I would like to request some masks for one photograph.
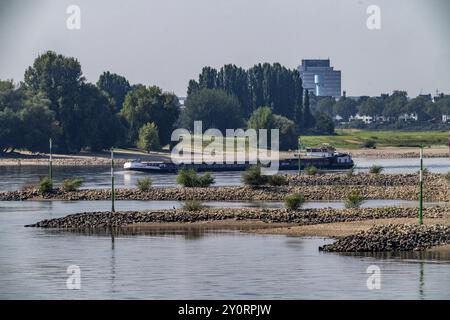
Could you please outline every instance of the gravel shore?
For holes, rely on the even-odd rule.
[[[358,221],[373,219],[400,218],[411,218],[417,216],[417,210],[413,208],[386,207],[382,208],[340,209],[325,208],[319,209],[308,209],[291,211],[284,209],[236,208],[206,208],[193,212],[180,209],[166,210],[115,212],[88,212],[69,215],[65,217],[40,221],[27,227],[78,229],[88,229],[105,228],[110,226],[119,227],[143,223],[161,222],[168,223],[188,223],[204,221],[222,221],[226,220],[249,221],[260,221],[268,223],[289,223],[299,225],[321,224],[328,223]],[[424,209],[424,215],[428,218],[441,218],[450,216],[449,207],[437,206]]]
[[[153,188],[145,192],[134,189],[116,189],[116,200],[185,200],[196,199],[202,201],[240,201],[251,200],[274,201],[283,200],[286,195],[292,193],[302,193],[306,200],[343,200],[351,191],[357,191],[366,199],[414,200],[418,199],[418,179],[417,175],[388,174],[384,175],[360,174],[349,177],[344,174],[329,174],[320,176],[300,176],[296,175],[288,176],[289,185],[274,187],[267,186],[254,188],[246,186],[232,187],[186,188],[179,187],[171,188]],[[83,189],[71,192],[65,192],[60,189],[55,189],[52,193],[40,194],[36,188],[28,188],[23,190],[0,193],[0,201],[38,200],[109,200],[111,195],[109,189]],[[424,200],[429,201],[442,201],[446,202],[450,200],[450,184],[445,180],[443,175],[435,174],[426,174],[424,185]]]
[[[375,226],[366,231],[363,231],[356,234],[347,236],[338,240],[332,244],[323,246],[319,250],[331,252],[382,252],[413,251],[411,250],[421,251],[436,246],[450,244],[450,226],[440,225],[397,224]]]

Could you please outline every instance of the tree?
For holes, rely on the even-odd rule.
[[[319,99],[316,105],[316,107],[314,111],[319,113],[323,113],[327,114],[331,116],[333,113],[333,107],[335,103],[336,102],[334,98],[330,97],[319,97]]]
[[[356,102],[355,101],[351,99],[346,97],[342,97],[336,103],[333,107],[333,111],[334,115],[338,115],[342,117],[344,121],[348,121],[350,117],[350,116],[354,116],[357,112]]]
[[[54,113],[49,108],[50,101],[38,95],[36,96],[30,96],[25,99],[23,107],[18,113],[19,123],[20,141],[19,146],[33,152],[40,152],[48,150],[48,143],[49,139],[52,135],[52,130],[54,123]]]
[[[157,127],[161,145],[165,145],[170,142],[171,133],[179,114],[179,104],[178,99],[173,93],[163,93],[159,87],[153,86],[148,88],[143,85],[136,85],[127,95],[122,109],[120,113],[127,121],[128,129],[128,143],[133,145],[137,142],[139,129],[145,124],[153,121]]]
[[[188,86],[188,97],[193,94],[202,89],[221,89],[235,96],[239,102],[242,116],[248,118],[254,110],[263,105],[271,107],[275,113],[289,118],[295,120],[297,108],[302,108],[303,90],[301,77],[297,70],[290,70],[277,63],[271,64],[266,63],[256,65],[247,71],[232,64],[224,65],[218,72],[215,68],[207,67],[203,68],[201,73],[198,78],[198,81],[190,80]]]
[[[129,84],[128,80],[124,77],[108,71],[100,75],[99,79],[97,82],[97,87],[107,93],[108,95],[113,101],[115,112],[119,112],[123,105],[126,95],[131,89],[130,82]]]
[[[364,115],[373,116],[373,117],[382,115],[383,111],[383,107],[382,103],[379,99],[375,98],[369,98],[365,100],[364,100],[357,110],[360,115]]]
[[[252,114],[247,124],[248,128],[255,129],[255,130],[266,129],[268,130],[268,139],[271,139],[270,132],[271,129],[279,129],[279,146],[281,150],[285,150],[292,149],[296,148],[298,143],[298,135],[297,133],[298,129],[294,122],[290,120],[285,117],[279,115],[273,114],[271,108],[267,107],[262,107],[255,110]]]
[[[315,120],[311,112],[310,107],[309,91],[308,90],[304,90],[304,94],[303,111],[303,122],[302,129],[305,130],[309,129],[314,127],[315,123]]]
[[[318,112],[316,113],[315,122],[315,127],[314,129],[315,133],[319,134],[330,135],[334,134],[334,131],[335,127],[334,122],[331,117],[327,114],[322,112]]]
[[[431,103],[431,100],[421,96],[415,97],[417,98],[412,99],[405,105],[404,109],[406,113],[415,114],[417,114],[419,120],[428,120],[429,118],[427,114],[426,113],[426,107],[428,103]]]
[[[224,132],[227,128],[232,129],[240,128],[242,126],[243,120],[241,115],[239,102],[235,96],[227,93],[225,91],[218,89],[201,89],[187,97],[185,108],[181,114],[180,119],[180,124],[186,128],[193,128],[194,121],[202,121],[203,129],[216,128]]]
[[[93,84],[82,84],[79,90],[79,95],[77,98],[78,104],[77,108],[78,130],[72,140],[80,142],[78,148],[87,147],[94,151],[98,151],[104,149],[108,149],[113,146],[123,132],[118,116],[114,112],[114,107],[106,94]]]
[[[49,51],[44,54],[37,57],[34,62],[25,72],[24,79],[24,88],[35,94],[42,93],[50,100],[50,110],[54,112],[60,135],[54,137],[55,145],[56,149],[68,152],[75,152],[79,150],[79,144],[77,133],[79,126],[79,117],[77,113],[79,109],[79,105],[76,99],[80,86],[85,80],[82,74],[80,62],[73,58],[65,57],[52,51]]]
[[[270,129],[274,127],[274,122],[273,115],[272,111],[270,107],[264,106],[266,107],[261,107],[255,110],[252,114],[247,123],[248,127],[256,130],[263,129]]]
[[[294,122],[287,118],[280,115],[273,115],[273,129],[279,129],[279,139],[280,137],[279,146],[280,150],[286,150],[293,149],[297,148],[298,144],[298,139],[297,128]]]
[[[158,150],[160,147],[158,129],[154,122],[148,123],[143,126],[139,129],[139,134],[138,147],[145,150],[149,152],[152,150]]]
[[[398,118],[401,114],[405,112],[405,105],[407,104],[408,100],[407,96],[407,92],[403,91],[394,91],[392,95],[391,95],[385,99],[385,104],[383,110],[383,116],[391,118]]]
[[[17,148],[22,148],[27,149],[33,152],[38,151],[46,151],[48,148],[48,139],[52,134],[54,122],[54,113],[49,110],[49,100],[42,94],[35,94],[21,87],[17,87],[10,81],[0,81],[0,152],[12,151]]]

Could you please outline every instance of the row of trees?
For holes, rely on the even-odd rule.
[[[147,150],[156,149],[169,143],[172,131],[177,127],[191,128],[196,120],[203,120],[203,128],[233,129],[246,127],[251,128],[280,129],[281,145],[284,149],[296,148],[298,134],[315,133],[333,133],[334,127],[331,118],[324,113],[311,114],[309,93],[303,90],[301,78],[297,70],[290,70],[278,64],[259,64],[247,70],[231,65],[225,65],[218,71],[209,67],[204,67],[197,80],[191,80],[188,85],[188,95],[185,108],[181,110],[178,98],[172,93],[164,92],[156,86],[132,85],[125,77],[105,71],[95,84],[87,82],[83,75],[80,63],[74,58],[49,51],[35,58],[34,64],[25,70],[24,81],[16,85],[11,81],[0,81],[0,151],[27,149],[31,151],[48,151],[48,137],[53,137],[55,149],[61,152],[74,153],[84,149],[95,151],[117,146],[129,147],[138,146]]]
[[[96,151],[108,148],[114,145],[133,146],[137,144],[139,130],[146,125],[151,125],[157,129],[158,141],[164,144],[168,143],[173,125],[178,118],[179,108],[178,98],[174,94],[164,93],[159,87],[146,87],[142,85],[131,85],[124,77],[108,72],[103,73],[95,85],[87,82],[83,76],[80,63],[76,59],[63,56],[50,51],[39,56],[25,72],[24,81],[17,85],[10,81],[0,81],[0,152],[19,148],[33,151],[48,151],[48,137],[53,137],[55,149],[61,152],[72,153],[77,152],[84,148]]]
[[[327,97],[316,99],[313,109],[318,112],[322,112],[332,116],[340,115],[346,122],[351,116],[355,116],[356,114],[377,117],[381,116],[387,119],[395,119],[404,114],[417,114],[419,121],[429,121],[440,122],[443,114],[450,115],[450,96],[442,94],[433,101],[429,95],[425,96],[419,96],[412,99],[408,99],[407,91],[395,91],[390,95],[383,95],[379,97],[361,97],[357,100],[347,97],[343,97],[337,101],[331,97]]]

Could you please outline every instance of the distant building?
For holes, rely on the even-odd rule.
[[[449,115],[445,114],[443,114],[442,117],[442,122],[446,124],[449,123],[450,123],[450,113]]]
[[[303,59],[302,64],[298,67],[303,83],[303,87],[317,96],[328,96],[336,98],[336,99],[341,97],[341,71],[335,70],[330,65],[330,60],[310,59]]]
[[[400,121],[406,121],[404,122],[413,121],[418,121],[418,115],[415,113],[409,113],[411,114],[406,113],[404,114],[399,116],[398,119]]]

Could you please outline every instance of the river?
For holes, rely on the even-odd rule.
[[[401,256],[372,255],[356,256],[319,252],[318,247],[334,240],[319,238],[305,238],[249,234],[238,230],[224,231],[203,230],[192,233],[192,229],[166,232],[149,232],[137,235],[120,235],[115,237],[114,248],[109,235],[95,234],[90,235],[64,231],[24,228],[25,224],[87,210],[105,210],[109,205],[107,201],[85,201],[73,202],[51,201],[26,201],[22,202],[0,202],[0,299],[22,298],[27,299],[84,299],[88,298],[105,299],[115,298],[122,299],[297,299],[449,299],[450,257],[443,253],[432,256],[415,253]],[[117,206],[124,209],[162,208],[176,206],[177,202],[118,201]],[[81,290],[68,290],[66,286],[67,268],[71,265],[77,265],[81,271]],[[366,283],[369,276],[366,272],[370,265],[379,266],[381,273],[381,289],[368,290]]]
[[[83,188],[108,188],[110,185],[110,169],[106,166],[55,166],[53,170],[55,183],[59,183],[66,178],[79,177],[84,181]],[[0,168],[0,191],[7,191],[16,190],[28,184],[37,184],[40,178],[46,176],[49,169],[45,166],[22,166],[6,167],[4,166]],[[384,173],[413,173],[418,171],[419,165],[418,159],[371,159],[355,158],[356,172],[367,172],[370,166],[375,165],[379,165],[384,167]],[[137,179],[147,176],[151,177],[155,187],[172,187],[176,186],[176,174],[161,174],[138,172],[126,171],[120,168],[116,168],[115,180],[117,188],[131,188],[135,187]],[[214,172],[215,182],[215,186],[234,186],[241,185],[241,172]],[[450,171],[450,160],[446,158],[426,158],[423,165],[431,172],[446,173]],[[283,171],[281,173],[293,174],[297,171]]]
[[[0,203],[0,299],[113,299],[368,299],[450,299],[450,255],[446,253],[414,253],[399,255],[348,255],[318,252],[318,247],[334,240],[325,238],[310,238],[249,234],[241,230],[197,230],[187,229],[145,232],[141,234],[126,234],[116,235],[113,247],[110,235],[104,234],[90,234],[22,227],[40,220],[59,217],[76,212],[109,210],[109,201],[18,201]],[[0,167],[0,191],[15,190],[29,183],[34,183],[48,172],[45,167]],[[85,188],[103,188],[109,186],[109,169],[105,167],[54,167],[55,181],[76,176],[83,178]],[[416,160],[402,159],[395,161],[391,160],[357,161],[357,170],[366,171],[371,164],[383,165],[386,172],[413,172],[417,170]],[[116,210],[138,210],[180,207],[182,203],[175,201],[116,201]],[[206,202],[209,207],[281,207],[281,202]],[[77,265],[81,271],[81,290],[70,290],[66,288],[67,267]],[[123,171],[118,168],[116,179],[119,187],[133,187],[137,178],[149,174]],[[369,290],[367,286],[367,268],[374,265],[380,268],[381,289]],[[240,185],[240,172],[215,173],[217,185]],[[448,159],[426,159],[425,164],[432,172],[448,172]],[[175,175],[151,175],[156,187],[175,186]],[[414,206],[415,202],[403,201],[370,200],[363,204],[368,207],[393,205]],[[344,207],[341,201],[326,202],[306,202],[305,208]]]

